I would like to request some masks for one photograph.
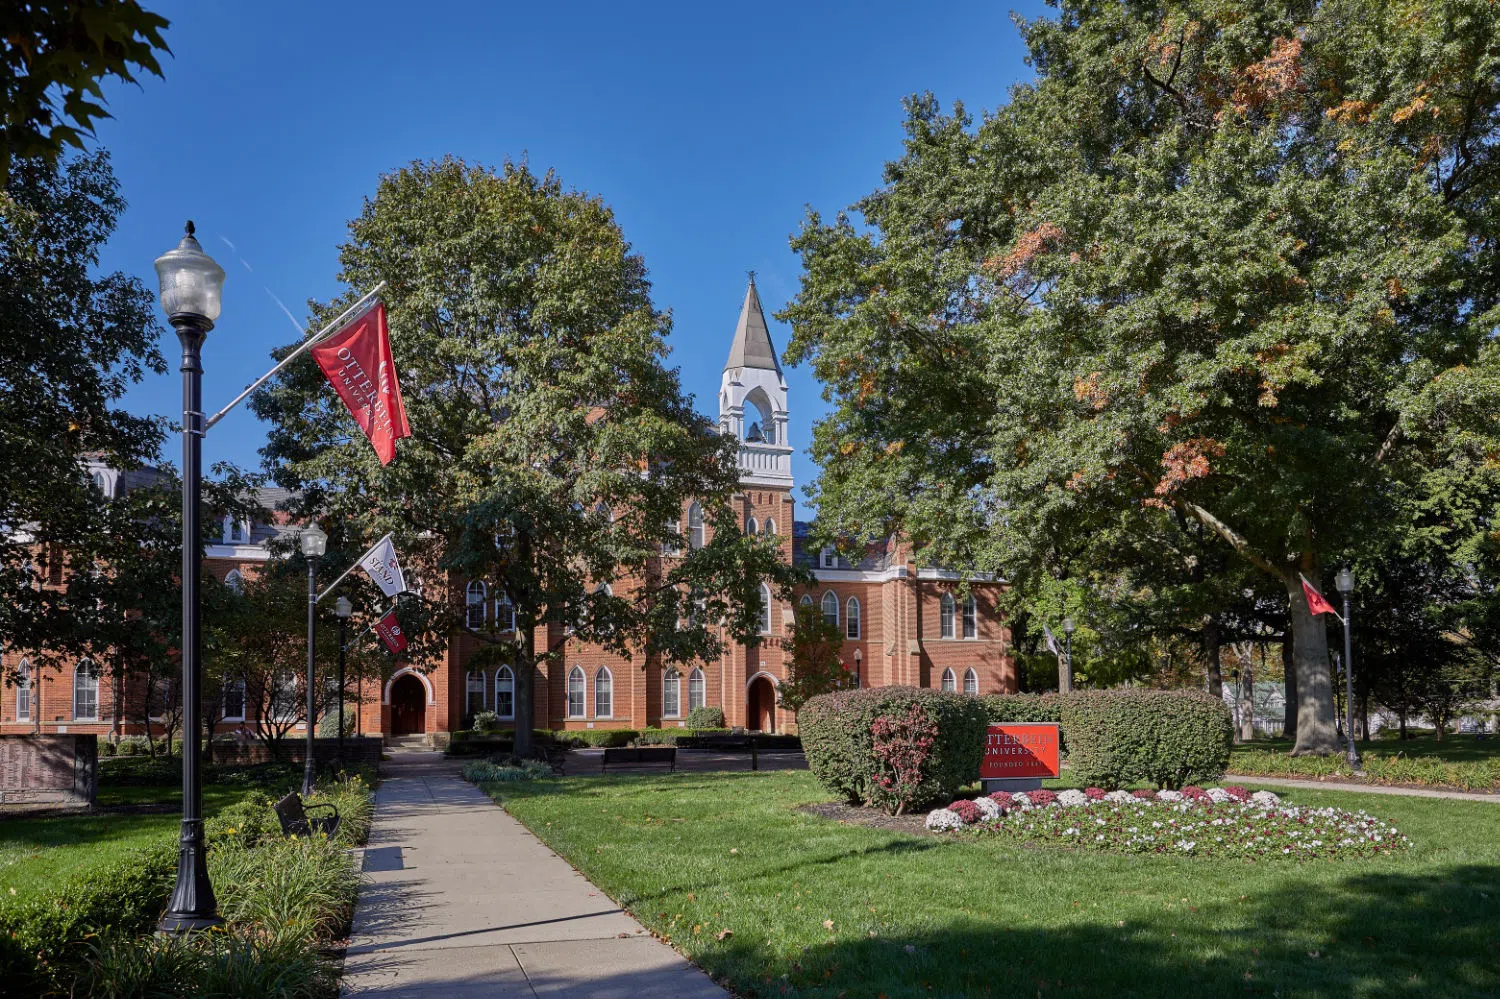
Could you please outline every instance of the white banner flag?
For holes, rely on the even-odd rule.
[[[1045,623],[1043,627],[1044,643],[1046,648],[1055,655],[1062,656],[1062,651],[1049,627]]]
[[[360,560],[359,565],[387,597],[406,591],[406,585],[391,538],[387,535],[374,545]]]

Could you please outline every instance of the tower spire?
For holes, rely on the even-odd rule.
[[[755,272],[750,270],[747,289],[725,369],[738,368],[755,368],[774,371],[780,376],[779,360],[767,326],[755,283]]]

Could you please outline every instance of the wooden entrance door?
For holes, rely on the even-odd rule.
[[[392,736],[398,736],[423,733],[425,729],[425,687],[418,678],[409,673],[398,678],[392,685],[390,697]]]
[[[751,731],[772,732],[776,731],[776,702],[774,686],[767,677],[761,676],[753,680],[750,685],[747,698],[747,726]]]

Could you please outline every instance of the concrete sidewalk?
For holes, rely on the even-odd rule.
[[[654,938],[594,886],[476,788],[458,778],[458,766],[435,753],[401,753],[384,765],[345,968],[343,995],[366,997],[455,997],[605,997],[724,997],[726,993],[683,957]]]

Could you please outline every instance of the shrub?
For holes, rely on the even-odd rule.
[[[1213,781],[1222,775],[1228,763],[1232,733],[1231,716],[1225,703],[1203,692],[1124,689],[1073,692],[1062,699],[1062,724],[1070,739],[1069,763],[1076,781],[1116,789],[1144,781],[1174,790],[1191,781]]]
[[[107,739],[100,739],[97,743],[99,757],[115,757],[117,749],[117,744]]]
[[[907,808],[919,808],[941,799],[954,797],[962,787],[977,781],[988,719],[982,703],[972,696],[920,688],[894,686],[834,692],[809,699],[799,714],[799,732],[810,769],[824,787],[854,804],[873,804],[878,794],[876,782],[878,770],[871,727],[877,718],[903,718],[913,705],[919,706],[937,728],[931,750],[921,768],[920,780]]]
[[[687,728],[646,728],[639,731],[634,743],[641,746],[662,745],[677,745],[679,741],[704,736],[715,736],[729,734],[730,730],[726,728],[702,730]]]
[[[475,713],[472,722],[473,730],[477,732],[490,732],[500,728],[500,720],[498,714],[492,710],[486,710]]]
[[[1066,696],[1052,692],[1037,694],[989,694],[981,698],[990,723],[1058,723],[1061,727],[1062,717],[1062,706]],[[1065,753],[1067,748],[1066,732],[1060,729],[1059,744],[1059,754]]]
[[[552,769],[546,764],[536,760],[520,760],[512,757],[504,762],[476,761],[466,764],[461,772],[464,779],[474,783],[527,781],[553,777]]]
[[[267,937],[324,942],[339,937],[349,922],[358,888],[358,874],[344,846],[339,841],[320,836],[270,839],[253,848],[221,846],[209,854],[209,875],[217,888],[221,915],[235,924],[254,925]]]
[[[722,708],[713,706],[702,706],[691,709],[686,720],[688,729],[717,729],[726,727],[726,719]]]
[[[236,931],[199,934],[179,938],[147,936],[138,939],[114,934],[90,944],[86,994],[99,999],[218,997],[241,999],[284,999],[291,996],[318,996],[334,994],[337,976],[334,967],[313,942]]]
[[[633,729],[586,729],[582,730],[572,730],[552,733],[552,740],[559,745],[564,745],[570,748],[596,747],[607,747],[614,748],[627,746],[640,735],[640,731]]]

